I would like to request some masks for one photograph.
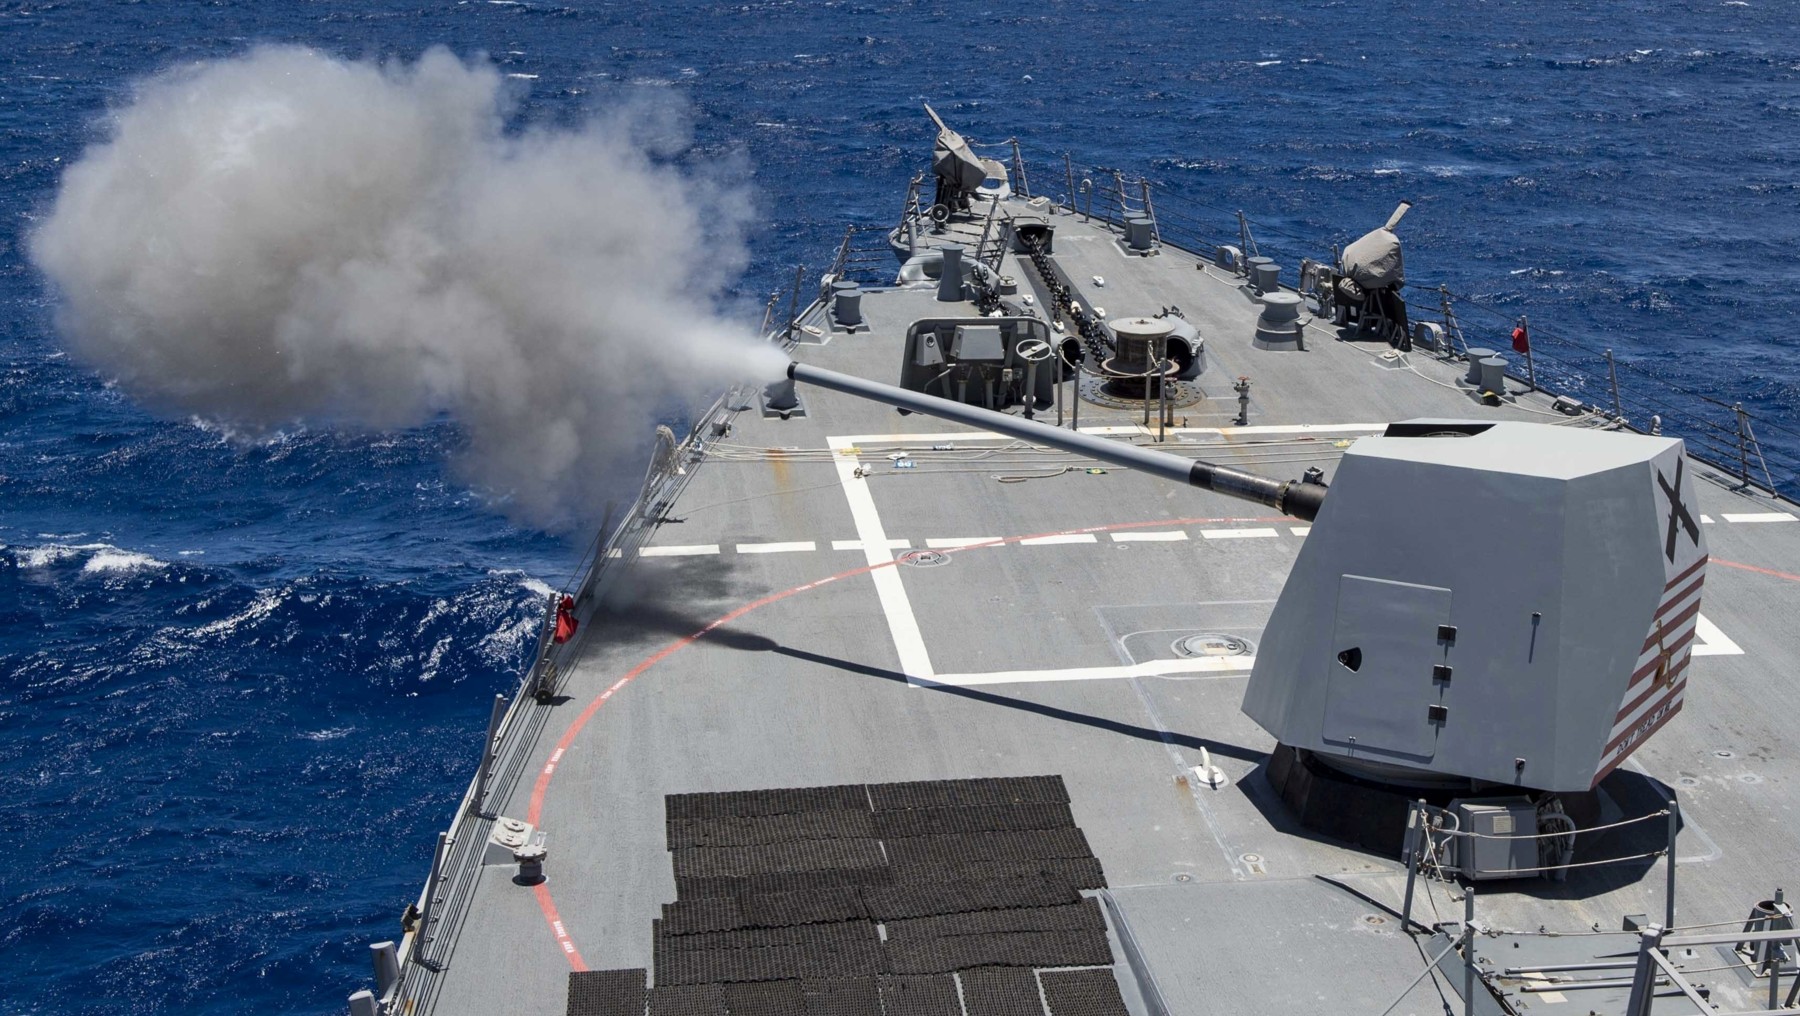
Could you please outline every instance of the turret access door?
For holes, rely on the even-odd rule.
[[[1329,669],[1322,734],[1326,741],[1353,748],[1425,758],[1435,755],[1438,732],[1448,718],[1441,700],[1446,669],[1433,669],[1446,661],[1439,628],[1451,622],[1451,589],[1352,575],[1342,575],[1338,594],[1331,655],[1323,664]]]

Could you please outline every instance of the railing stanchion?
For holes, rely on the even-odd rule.
[[[1609,346],[1604,353],[1608,367],[1614,413],[1614,419],[1621,422],[1624,418],[1622,410],[1617,380],[1616,363],[1613,350]]]
[[[1423,822],[1424,800],[1409,803],[1406,837],[1407,849],[1408,875],[1405,888],[1402,915],[1403,920],[1402,931],[1409,931],[1411,926],[1411,913],[1422,850],[1422,838],[1420,833]]]
[[[1019,185],[1016,191],[1028,200],[1031,196],[1027,176],[1018,139],[1014,136],[1011,140],[1013,155],[1015,176],[1017,176]]]
[[[1147,179],[1140,179],[1140,186],[1145,216],[1151,221],[1151,237],[1153,244],[1160,246],[1161,242],[1160,228],[1157,221],[1151,196],[1149,183]]]
[[[805,269],[802,265],[797,267],[792,291],[790,297],[790,303],[785,330],[785,342],[791,345],[794,340],[793,335],[797,322],[798,296],[804,276]]]
[[[1529,335],[1529,324],[1527,316],[1521,314],[1519,328],[1525,332],[1525,347],[1523,351],[1528,375],[1528,383],[1531,391],[1538,391],[1535,376],[1535,370],[1532,350]]]
[[[1464,918],[1462,934],[1464,970],[1463,986],[1464,1016],[1474,1016],[1474,990],[1476,979],[1476,970],[1474,953],[1474,929],[1475,895],[1472,885],[1464,887]]]
[[[1740,468],[1739,473],[1742,483],[1747,487],[1751,482],[1748,470],[1748,446],[1746,430],[1746,421],[1747,415],[1740,402],[1733,405],[1732,409],[1736,419],[1736,434],[1737,446]]]
[[[1072,416],[1071,425],[1072,430],[1079,431],[1079,408],[1081,401],[1080,387],[1083,370],[1082,361],[1078,358],[1075,364],[1075,371],[1074,384],[1071,395],[1071,412]]]
[[[447,833],[439,832],[424,900],[418,920],[412,958],[420,965],[430,969],[436,969],[429,958],[427,948],[433,939],[432,928],[441,883],[444,877],[442,870],[450,839]]]
[[[1660,945],[1665,928],[1654,924],[1641,931],[1638,954],[1625,1016],[1649,1016],[1651,1002],[1653,997],[1657,970],[1651,955]]]
[[[1680,820],[1678,799],[1672,790],[1668,802],[1668,836],[1666,861],[1665,928],[1674,927],[1676,891],[1676,848]]]
[[[498,751],[497,743],[500,727],[506,714],[507,702],[503,695],[496,694],[494,700],[487,729],[487,736],[478,773],[476,793],[471,800],[471,808],[478,815],[491,814],[486,804],[492,770]]]

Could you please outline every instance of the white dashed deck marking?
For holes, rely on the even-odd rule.
[[[1781,512],[1772,512],[1768,513],[1722,513],[1722,517],[1728,522],[1737,523],[1757,523],[1790,522],[1798,521],[1796,516]]]
[[[715,555],[721,552],[720,546],[716,544],[709,545],[686,545],[652,546],[645,547],[640,550],[640,557],[661,557]]]
[[[795,541],[748,544],[738,544],[736,548],[739,554],[760,554],[815,551],[818,547],[814,541]]]
[[[858,551],[866,549],[863,540],[832,540],[831,544],[832,550],[843,551]],[[887,549],[911,549],[911,541],[903,539],[890,539],[886,541]]]
[[[1189,539],[1188,534],[1184,531],[1125,531],[1111,533],[1111,539],[1115,542],[1172,542],[1185,541]]]
[[[1245,528],[1241,529],[1209,529],[1201,531],[1201,535],[1208,540],[1243,538],[1271,538],[1278,537],[1278,532],[1272,528]]]

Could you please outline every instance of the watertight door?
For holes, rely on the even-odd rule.
[[[1439,627],[1451,621],[1451,589],[1352,575],[1342,575],[1338,595],[1331,655],[1323,662],[1329,671],[1322,738],[1335,744],[1426,759],[1434,755],[1439,730],[1447,721],[1433,667],[1445,658],[1439,640]]]

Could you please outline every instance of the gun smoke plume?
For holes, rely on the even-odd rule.
[[[305,48],[277,47],[167,73],[144,82],[109,121],[110,135],[66,170],[51,213],[30,239],[30,255],[59,293],[58,327],[77,353],[151,406],[253,428],[305,421],[362,428],[402,428],[447,412],[464,426],[469,446],[455,460],[460,472],[525,521],[546,526],[592,521],[608,475],[642,447],[658,410],[737,381],[778,373],[784,359],[722,313],[723,290],[744,266],[749,201],[742,188],[668,166],[667,118],[642,110],[597,116],[576,129],[505,131],[509,104],[498,72],[433,49],[412,65],[345,62]]]

